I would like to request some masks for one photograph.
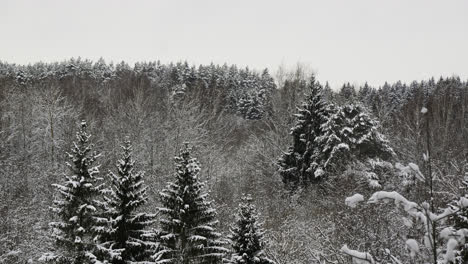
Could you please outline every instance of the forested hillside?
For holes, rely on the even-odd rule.
[[[39,263],[58,260],[64,263],[124,263],[143,261],[158,263],[289,263],[433,263],[467,263],[468,253],[468,189],[468,82],[457,77],[438,77],[406,83],[384,83],[380,87],[344,85],[337,91],[300,66],[290,70],[255,70],[234,65],[190,65],[186,63],[162,64],[158,62],[108,64],[103,61],[72,59],[56,63],[38,63],[25,66],[0,62],[0,263]]]

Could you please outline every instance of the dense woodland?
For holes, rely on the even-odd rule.
[[[333,90],[300,65],[293,69],[257,70],[229,65],[208,65],[192,66],[187,63],[163,64],[156,62],[107,64],[102,59],[96,62],[77,58],[58,63],[39,63],[25,66],[0,62],[0,263],[278,263],[466,263],[468,257],[468,177],[468,83],[456,77],[443,77],[404,83],[385,83],[376,88],[365,84],[359,87],[346,83],[338,90]]]

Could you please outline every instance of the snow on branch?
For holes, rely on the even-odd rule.
[[[374,264],[375,262],[371,254],[370,254],[366,252],[362,252],[355,250],[349,249],[347,245],[344,245],[341,249],[340,251],[345,254],[351,256],[353,260],[353,263],[358,264]]]
[[[364,201],[364,196],[360,194],[357,193],[351,196],[346,198],[345,200],[345,204],[350,207],[353,208],[355,208],[357,205],[359,203],[363,201]]]
[[[386,191],[377,191],[369,198],[368,203],[372,203],[393,201],[395,205],[401,207],[412,217],[422,222],[426,228],[426,232],[424,236],[426,246],[430,248],[434,246],[433,242],[438,238],[444,239],[447,243],[441,259],[441,263],[452,263],[455,258],[455,250],[465,243],[465,239],[468,235],[468,229],[461,229],[457,230],[451,227],[447,227],[441,230],[436,237],[432,237],[433,235],[430,229],[431,223],[440,221],[447,217],[456,213],[460,210],[468,207],[468,199],[462,196],[457,203],[460,209],[453,209],[451,206],[446,208],[439,214],[430,211],[428,202],[424,202],[420,204],[407,200],[404,196],[395,191],[390,192]],[[345,245],[340,249],[344,253],[353,257],[353,263],[375,263],[371,255],[368,253],[351,250]],[[410,256],[413,258],[421,252],[417,241],[413,239],[407,239],[406,245],[410,252]],[[358,193],[345,199],[345,204],[353,208],[357,205],[356,204],[363,201],[364,197]],[[413,170],[418,171],[417,167],[410,166]]]

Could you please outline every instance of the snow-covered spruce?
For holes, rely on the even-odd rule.
[[[364,109],[359,106],[353,105],[346,105],[346,106],[334,108],[333,113],[325,123],[321,126],[323,134],[316,138],[316,143],[319,147],[315,149],[314,159],[318,165],[318,168],[324,171],[345,169],[346,165],[355,160],[364,160],[368,158],[375,158],[388,159],[395,155],[386,138],[377,131],[377,122],[366,113]]]
[[[321,178],[321,175],[314,175],[318,165],[312,159],[312,155],[317,147],[316,142],[316,138],[322,134],[322,129],[321,124],[325,122],[328,118],[328,109],[327,105],[322,98],[322,87],[315,79],[313,75],[308,85],[309,93],[296,115],[297,120],[295,126],[290,130],[293,137],[293,143],[287,152],[282,155],[278,162],[279,166],[279,171],[283,181],[288,186],[294,188],[300,185],[306,185]]]
[[[309,84],[310,93],[296,115],[297,121],[291,132],[293,139],[293,144],[287,152],[283,154],[279,160],[279,171],[285,184],[291,187],[312,183],[324,178],[331,172],[341,172],[353,161],[375,158],[388,159],[395,155],[387,140],[377,129],[377,121],[370,117],[362,107],[353,105],[338,107],[330,103],[326,103],[322,97],[322,88],[313,77]]]
[[[122,155],[117,164],[117,173],[109,172],[109,176],[111,180],[111,188],[106,198],[106,211],[102,220],[103,225],[100,230],[100,239],[99,249],[103,258],[112,263],[119,264],[145,262],[150,261],[150,257],[156,246],[154,239],[155,235],[149,228],[155,221],[156,215],[142,212],[138,209],[147,202],[146,188],[143,181],[143,172],[134,170],[135,160],[133,159],[131,142],[125,139],[122,149]]]
[[[102,178],[98,177],[99,173],[99,168],[93,164],[100,155],[92,151],[92,145],[88,143],[90,136],[86,131],[87,125],[83,120],[80,126],[80,130],[76,133],[77,142],[74,143],[70,153],[68,153],[69,162],[66,163],[70,169],[71,175],[65,176],[64,183],[52,185],[57,189],[58,194],[53,204],[52,210],[58,217],[58,221],[49,223],[53,230],[53,236],[56,242],[56,248],[51,252],[45,254],[39,259],[42,261],[60,263],[99,263],[95,256],[96,250],[95,239],[99,223],[98,211],[102,206],[104,202],[98,200],[104,189],[102,182]]]
[[[237,100],[237,113],[246,119],[253,120],[260,119],[271,114],[272,110],[271,99],[271,94],[276,87],[273,78],[269,74],[268,70],[266,68],[260,77],[259,81],[254,80],[248,85],[254,87],[254,89],[247,92]]]
[[[274,262],[268,259],[264,254],[264,250],[265,242],[263,237],[264,233],[261,226],[260,222],[258,221],[258,217],[255,206],[252,204],[252,200],[250,196],[243,196],[238,211],[235,225],[232,228],[230,238],[233,251],[232,258],[232,262],[238,264],[274,264]]]
[[[158,209],[162,216],[160,220],[160,232],[158,236],[159,247],[158,252],[153,256],[156,263],[175,263],[179,264],[196,263],[222,263],[223,259],[228,251],[224,246],[226,244],[221,238],[221,234],[217,232],[215,227],[217,223],[215,210],[208,199],[208,194],[203,191],[204,185],[200,182],[199,177],[200,168],[196,159],[191,157],[190,153],[190,149],[187,144],[176,159],[176,167],[175,180],[169,184],[160,194],[161,202],[163,207]]]

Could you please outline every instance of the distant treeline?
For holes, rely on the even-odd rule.
[[[12,85],[25,87],[32,86],[59,86],[65,95],[82,100],[89,111],[98,115],[106,115],[108,109],[104,106],[115,106],[127,101],[135,96],[135,89],[145,92],[150,92],[155,99],[154,107],[167,111],[165,108],[170,101],[182,97],[199,98],[204,103],[200,107],[219,113],[225,111],[238,114],[247,119],[260,119],[271,109],[271,96],[276,88],[274,81],[266,68],[260,73],[253,71],[248,68],[240,69],[235,65],[201,65],[197,67],[186,63],[188,62],[164,65],[159,62],[137,63],[131,68],[125,61],[118,64],[106,64],[102,59],[94,62],[77,58],[60,63],[38,63],[26,66],[19,66],[12,64],[0,63],[0,82],[2,87]]]

